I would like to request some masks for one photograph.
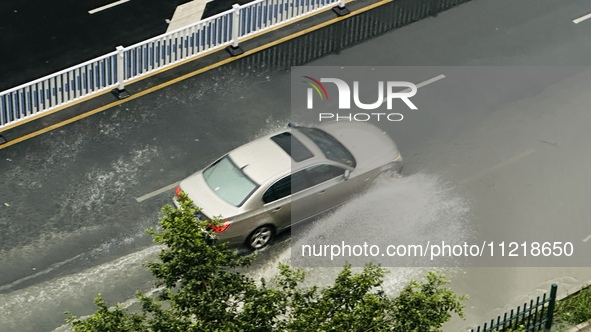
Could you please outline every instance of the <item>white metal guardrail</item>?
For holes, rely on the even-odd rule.
[[[277,25],[337,4],[344,8],[345,1],[333,0],[258,0],[247,5],[234,8],[240,12],[240,38],[248,36],[262,30],[273,27]]]
[[[2,92],[0,92],[0,131],[14,127],[50,111],[66,105],[82,98],[97,94],[106,90],[115,88],[123,92],[125,83],[140,77],[211,50],[219,49],[227,46],[238,47],[240,40],[253,34],[273,27],[337,4],[344,9],[345,0],[257,0],[244,5],[235,5],[232,9],[193,24],[127,47],[117,46],[117,50],[92,60]]]
[[[116,56],[117,52],[112,52],[98,58],[16,87],[0,93],[0,131],[4,127],[73,101],[82,97],[103,91],[117,85],[116,75],[117,71]]]
[[[196,24],[175,30],[128,47],[119,49],[123,53],[124,65],[124,82],[137,78],[207,51],[225,46],[232,42],[231,28],[233,21],[233,11],[229,10],[196,23]]]

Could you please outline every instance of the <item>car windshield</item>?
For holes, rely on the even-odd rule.
[[[337,140],[332,136],[321,130],[316,128],[298,127],[298,130],[311,139],[320,149],[327,158],[334,161],[350,166],[354,168],[356,165],[356,161],[350,152]]]
[[[221,198],[227,202],[235,206],[241,206],[244,202],[256,188],[257,184],[247,177],[242,170],[237,167],[227,155],[203,171],[204,178],[209,187]]]

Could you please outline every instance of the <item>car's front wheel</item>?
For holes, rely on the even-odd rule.
[[[271,225],[265,225],[256,229],[251,233],[247,239],[246,243],[249,248],[253,250],[258,250],[263,248],[267,246],[274,235],[275,231]]]

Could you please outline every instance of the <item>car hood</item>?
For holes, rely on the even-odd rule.
[[[180,182],[180,187],[194,203],[197,207],[201,208],[203,214],[210,218],[219,217],[226,218],[234,216],[238,213],[239,208],[230,204],[219,197],[207,184],[204,179],[202,172],[197,172]]]
[[[356,169],[362,169],[380,166],[391,161],[399,155],[398,147],[387,134],[377,127],[368,123],[362,122],[329,122],[318,127],[325,131],[340,141],[353,155],[357,163]]]

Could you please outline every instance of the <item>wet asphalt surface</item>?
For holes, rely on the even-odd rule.
[[[585,251],[589,216],[588,143],[591,46],[589,39],[590,21],[575,25],[571,21],[590,12],[590,1],[563,2],[555,0],[475,1],[423,21],[326,53],[316,51],[319,45],[344,31],[353,31],[346,21],[178,83],[83,120],[0,151],[0,263],[3,268],[0,273],[0,331],[49,331],[63,324],[63,308],[85,315],[92,310],[92,298],[98,291],[113,301],[127,301],[137,289],[149,290],[152,282],[140,265],[158,252],[142,230],[156,224],[160,207],[170,201],[170,192],[139,202],[135,199],[184,178],[225,152],[264,133],[282,127],[294,116],[290,112],[290,66],[304,64],[318,66],[419,66],[400,69],[401,79],[417,83],[444,73],[446,78],[423,88],[415,98],[421,112],[405,113],[404,122],[379,124],[397,142],[405,158],[405,177],[426,173],[441,178],[464,198],[470,210],[458,217],[465,218],[465,227],[500,241],[514,233],[531,234],[531,240],[571,241]],[[548,288],[550,282],[559,282],[562,291],[591,280],[591,271],[583,264],[567,268],[467,268],[454,272],[454,288],[471,296],[467,309],[468,322],[455,322],[451,330],[481,321]],[[262,261],[274,262],[289,246],[286,239],[262,254]],[[368,13],[366,20],[379,20]]]
[[[172,18],[176,7],[190,0],[133,0],[93,14],[89,11],[114,2],[107,0],[97,0],[85,1],[65,0],[49,3],[45,1],[32,0],[26,1],[7,0],[0,2],[0,91],[2,91],[114,51],[117,46],[128,46],[166,32],[168,25],[166,21]],[[209,2],[202,17],[208,17],[231,8],[231,0],[218,0]]]

